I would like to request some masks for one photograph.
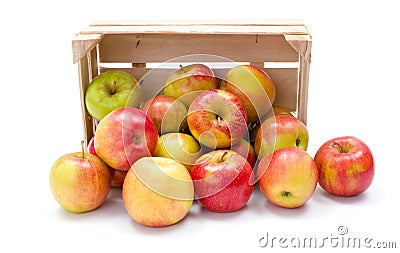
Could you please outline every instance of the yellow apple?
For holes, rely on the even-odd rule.
[[[124,205],[127,212],[133,220],[143,225],[153,227],[161,227],[171,225],[176,223],[183,219],[188,213],[193,203],[194,191],[193,183],[190,174],[184,166],[170,158],[158,157],[144,157],[134,163],[125,178],[123,186],[122,195]]]
[[[249,122],[254,122],[263,117],[271,108],[275,100],[276,92],[276,88],[274,83],[270,77],[262,70],[256,67],[249,65],[238,65],[231,69],[227,74],[224,80],[221,82],[220,89],[228,91],[237,96],[243,103],[247,116]]]
[[[158,140],[154,156],[158,157],[162,157],[171,158],[178,162],[182,164],[190,171],[195,162],[202,154],[201,147],[197,141],[191,136],[187,134],[181,133],[168,133],[161,136]]]

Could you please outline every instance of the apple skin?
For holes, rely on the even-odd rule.
[[[290,110],[287,108],[283,106],[277,105],[273,105],[273,106],[265,116],[259,120],[255,122],[249,123],[249,130],[250,134],[249,135],[250,142],[253,146],[255,141],[259,129],[262,122],[266,121],[264,120],[266,119],[273,116],[284,114],[293,116]]]
[[[165,84],[163,91],[165,95],[179,99],[188,107],[189,107],[194,98],[202,91],[207,90],[216,89],[218,84],[213,72],[209,67],[203,64],[192,64],[180,68],[172,72],[168,77]]]
[[[286,147],[294,147],[299,148],[305,151],[307,150],[308,144],[309,135],[306,125],[298,119],[290,115],[281,114],[274,117],[270,117],[265,120],[261,125],[256,136],[254,148],[259,160],[260,160],[265,156],[270,154],[274,151]]]
[[[367,145],[358,138],[351,136],[344,136],[331,139],[324,143],[318,150],[315,155],[314,159],[317,165],[319,173],[319,183],[322,188],[333,195],[342,196],[352,196],[360,194],[367,190],[373,181],[375,168],[373,156],[371,151]]]
[[[224,80],[221,82],[220,89],[228,91],[236,95],[242,102],[245,108],[249,123],[250,122],[254,122],[263,117],[271,108],[275,100],[276,92],[276,88],[274,83],[270,77],[262,70],[254,66],[248,65],[238,65],[229,70]]]
[[[105,163],[98,157],[88,153],[78,152],[64,155],[57,159],[52,166],[49,179],[50,187],[52,193],[57,202],[66,210],[75,213],[79,213],[91,211],[99,207],[105,202],[111,187],[111,175]]]
[[[126,107],[138,107],[140,103],[140,99],[142,94],[141,88],[133,76],[125,72],[119,71],[109,71],[99,75],[95,78],[93,80],[88,87],[85,94],[85,105],[90,115],[94,118],[99,121],[104,118],[105,115],[119,108]]]
[[[87,150],[88,152],[89,153],[98,157],[101,159],[98,155],[95,149],[94,142],[94,135],[90,140],[88,144]],[[106,164],[112,176],[114,175],[116,169],[115,169],[111,167]]]
[[[242,138],[243,139],[239,140],[236,144],[231,147],[231,150],[236,152],[243,156],[249,163],[252,168],[253,168],[256,163],[257,159],[254,149],[250,143],[244,139]]]
[[[289,147],[280,149],[261,159],[257,167],[256,176],[259,179],[258,184],[262,193],[269,202],[280,207],[291,208],[296,208],[304,205],[312,196],[315,191],[318,180],[318,169],[312,157],[302,150],[297,148]]]
[[[181,102],[175,98],[163,95],[159,95],[155,97],[148,100],[142,105],[141,110],[145,112],[148,115],[155,125],[159,134],[174,132],[184,132],[187,127],[187,123],[186,118],[188,112],[186,106]]]
[[[151,156],[154,154],[158,139],[158,133],[154,124],[148,116],[141,110],[134,108],[120,108],[110,113],[99,122],[94,139],[95,149],[100,158],[110,166],[115,169],[126,171],[130,168],[133,163],[140,158]]]
[[[215,212],[230,212],[238,210],[245,206],[251,196],[254,186],[254,175],[251,166],[243,156],[231,150],[217,150],[203,155],[197,160],[190,173],[194,183],[195,191],[195,195],[201,205],[208,210]]]
[[[122,189],[122,196],[125,209],[132,219],[140,224],[151,227],[161,227],[171,225],[176,223],[183,219],[188,213],[193,202],[194,190],[193,183],[189,173],[183,165],[169,158],[159,157],[144,157],[135,162],[127,173]]]
[[[164,157],[171,158],[178,162],[182,164],[190,171],[192,167],[195,163],[198,158],[202,155],[201,148],[200,144],[191,136],[187,134],[181,133],[168,133],[161,136],[158,140],[154,156],[159,157]]]
[[[207,147],[220,149],[225,148],[229,148],[237,142],[248,133],[247,122],[247,117],[242,103],[236,96],[229,92],[216,89],[205,91],[195,98],[189,108],[187,120],[190,131],[195,139]]]
[[[122,188],[126,175],[128,171],[115,170],[115,171],[112,177],[111,184],[112,187],[121,188]]]

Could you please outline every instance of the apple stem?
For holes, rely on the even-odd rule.
[[[221,161],[224,161],[225,157],[228,153],[226,150],[222,155],[221,157]]]
[[[219,115],[217,117],[217,127],[219,128],[220,127],[220,123],[221,119]]]
[[[117,82],[115,79],[113,83],[113,87],[112,94],[114,95],[116,91],[117,87]]]
[[[181,64],[178,66],[181,68],[184,66]]]
[[[334,141],[331,145],[332,148],[336,148],[340,153],[343,153],[343,148],[339,143],[335,142]]]
[[[81,144],[82,154],[82,158],[85,159],[84,155],[85,153],[84,142],[85,141],[81,140]]]

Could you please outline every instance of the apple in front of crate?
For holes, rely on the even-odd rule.
[[[276,92],[276,87],[269,75],[259,68],[249,65],[238,65],[229,70],[224,80],[221,82],[220,89],[228,91],[236,95],[242,102],[245,108],[249,123],[250,122],[254,122],[262,118],[271,108],[275,100]]]
[[[229,148],[236,143],[248,133],[247,128],[247,117],[243,105],[238,97],[229,92],[217,89],[205,91],[195,98],[189,108],[187,120],[189,128],[194,138],[207,147],[220,149],[225,148]]]
[[[195,191],[195,195],[201,205],[205,208],[214,212],[230,212],[238,210],[245,206],[251,196],[254,186],[254,175],[251,166],[243,156],[231,150],[217,150],[205,154],[197,160],[190,173],[194,183]]]
[[[141,88],[134,77],[125,72],[119,71],[108,71],[97,76],[89,85],[85,94],[85,105],[90,115],[94,118],[99,121],[104,118],[107,114],[119,108],[126,107],[138,107],[140,103],[140,99],[142,94]]]
[[[374,161],[372,153],[369,147],[362,141],[355,137],[347,136],[330,139],[320,147],[315,155],[314,159],[317,165],[319,173],[319,184],[323,189],[332,194],[339,196],[351,196],[359,194],[367,190],[373,181],[374,175]]]
[[[155,125],[159,134],[174,132],[184,132],[187,126],[186,115],[187,117],[187,109],[185,105],[179,100],[169,96],[163,95],[159,95],[148,100],[142,105],[141,110],[145,112],[148,115]]]
[[[312,157],[302,150],[297,148],[289,147],[280,149],[261,159],[256,170],[256,176],[258,180],[258,184],[262,193],[269,202],[280,207],[291,208],[296,208],[304,205],[312,196],[315,191],[318,180],[318,169]]]
[[[257,160],[257,158],[254,149],[249,142],[242,138],[242,139],[237,142],[236,144],[231,147],[231,150],[236,152],[243,156],[249,163],[252,168],[253,168]]]
[[[270,117],[265,120],[261,125],[256,136],[254,148],[259,160],[260,160],[265,156],[270,154],[274,151],[286,147],[294,147],[299,148],[303,150],[307,150],[308,144],[309,134],[307,128],[302,121],[296,118],[291,115],[277,115],[274,117]]]
[[[68,154],[62,156],[55,161],[52,166],[49,179],[50,187],[52,193],[57,202],[65,209],[71,212],[76,213],[88,212],[97,208],[103,204],[107,197],[111,186],[111,175],[105,163],[98,157],[88,153],[84,152],[83,143],[82,141],[82,151]]]
[[[186,66],[182,66],[178,69],[174,71],[168,76],[163,90],[165,95],[176,98],[183,102],[187,107],[189,107],[194,98],[200,93],[205,90],[217,89],[217,81],[212,70],[207,66],[203,64],[191,64]]]
[[[181,133],[168,133],[161,136],[158,140],[154,156],[159,157],[164,157],[171,158],[178,162],[182,164],[190,171],[197,159],[201,156],[202,152],[200,144],[191,136],[187,134]]]
[[[174,224],[183,219],[188,213],[193,203],[194,189],[192,180],[188,171],[183,165],[169,158],[159,157],[146,157],[140,159],[132,165],[132,167],[127,173],[122,189],[122,196],[125,209],[132,219],[140,224],[151,227],[162,227]]]
[[[118,170],[127,171],[136,160],[143,157],[153,156],[158,139],[158,133],[154,124],[148,116],[142,110],[127,107],[118,109],[108,114],[98,124],[94,140],[95,148],[98,155],[103,161],[113,168]]]

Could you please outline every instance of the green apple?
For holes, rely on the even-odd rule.
[[[287,147],[291,147],[298,148],[303,150],[307,150],[308,144],[309,134],[307,129],[303,122],[289,114],[281,114],[274,117],[270,117],[265,120],[261,125],[256,136],[254,148],[259,160],[268,155],[281,148]]]
[[[90,115],[94,118],[99,121],[110,112],[123,107],[139,107],[141,95],[142,93],[141,88],[133,76],[125,72],[119,71],[108,71],[97,76],[90,84],[86,91],[85,98],[85,105]]]
[[[181,133],[168,133],[161,136],[158,140],[154,156],[159,157],[164,157],[171,158],[178,162],[182,164],[190,171],[195,162],[202,154],[201,147],[197,141],[191,136],[187,134]]]
[[[237,96],[243,103],[249,122],[254,122],[262,118],[270,109],[275,100],[276,92],[276,88],[274,83],[270,77],[262,70],[254,66],[248,65],[238,65],[229,70],[224,80],[221,82],[220,89],[228,91]]]
[[[212,70],[207,66],[203,64],[192,64],[180,68],[172,72],[168,77],[165,84],[164,89],[164,94],[168,96],[176,98],[183,102],[188,108],[191,103],[198,94],[205,90],[217,89],[217,81]]]

